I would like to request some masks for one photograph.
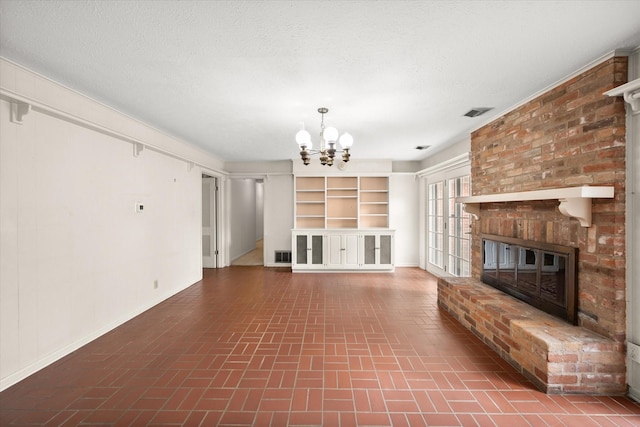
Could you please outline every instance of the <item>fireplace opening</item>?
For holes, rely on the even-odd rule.
[[[577,324],[577,299],[576,248],[558,245],[492,235],[482,235],[483,265],[481,280],[485,283],[548,313],[561,318],[573,324]]]

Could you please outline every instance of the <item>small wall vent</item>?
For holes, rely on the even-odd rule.
[[[286,263],[290,264],[291,262],[291,251],[289,250],[277,250],[275,251],[275,255],[274,257],[275,263]]]
[[[466,113],[465,112],[464,116],[469,117],[476,117],[481,115],[494,108],[490,107],[479,107],[477,108],[473,108]]]

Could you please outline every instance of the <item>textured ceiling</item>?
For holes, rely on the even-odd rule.
[[[324,122],[354,135],[353,158],[407,160],[419,160],[460,139],[483,122],[613,50],[640,47],[640,1],[172,1],[36,1],[0,0],[0,55],[36,71],[167,132],[202,147],[226,161],[295,159],[299,154],[293,138],[302,120],[317,142],[320,105],[330,109]],[[470,108],[495,107],[483,117],[463,117]],[[430,150],[416,151],[417,145],[432,145]]]

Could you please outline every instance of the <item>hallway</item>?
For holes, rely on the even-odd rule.
[[[256,241],[256,246],[253,250],[234,260],[231,264],[233,266],[264,266],[263,247],[263,239],[259,239],[261,240]]]
[[[390,274],[292,274],[289,270],[235,266],[223,269],[206,269],[203,280],[0,394],[0,425],[195,425],[272,426],[301,425],[348,426],[640,426],[640,406],[623,397],[553,396],[541,393],[499,357],[437,307],[435,277],[418,268],[401,268]]]

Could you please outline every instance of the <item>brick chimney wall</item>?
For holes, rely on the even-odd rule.
[[[479,195],[589,185],[614,185],[615,199],[593,199],[591,228],[581,227],[578,221],[559,214],[557,201],[520,202],[483,204],[480,218],[473,224],[472,277],[480,278],[482,259],[479,234],[486,233],[577,247],[579,251],[578,260],[579,295],[578,299],[579,325],[619,342],[625,341],[625,105],[621,97],[608,97],[602,93],[627,82],[627,57],[613,57],[506,114],[471,134],[471,152],[472,194]]]

